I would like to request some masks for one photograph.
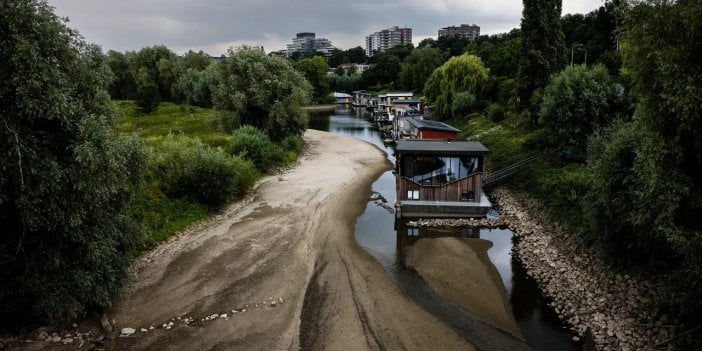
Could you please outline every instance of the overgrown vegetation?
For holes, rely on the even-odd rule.
[[[0,229],[0,312],[3,323],[20,322],[39,317],[54,321],[62,321],[93,310],[106,310],[127,279],[127,268],[142,242],[141,226],[127,213],[134,189],[138,184],[145,159],[140,142],[134,138],[122,137],[113,132],[114,109],[107,93],[111,72],[99,47],[85,43],[76,32],[67,28],[46,3],[33,0],[18,0],[0,7],[0,30],[3,34],[0,49],[0,76],[4,77],[0,89]]]

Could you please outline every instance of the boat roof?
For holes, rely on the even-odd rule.
[[[489,151],[482,143],[475,141],[440,140],[418,139],[402,139],[397,142],[396,149],[397,153],[428,154],[434,155],[438,154],[450,156],[451,155],[484,155],[489,153]]]
[[[405,119],[417,129],[432,130],[438,131],[453,132],[457,133],[461,131],[445,123],[437,121],[431,120],[427,120],[416,118],[407,118]]]

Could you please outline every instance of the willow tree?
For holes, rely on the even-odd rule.
[[[529,101],[538,104],[539,96],[538,92],[546,86],[551,75],[561,70],[566,62],[566,53],[564,35],[560,26],[562,0],[523,0],[524,7],[521,25],[522,38],[518,76],[521,100],[523,104]],[[537,92],[533,99],[534,92]]]
[[[485,68],[480,58],[474,55],[464,54],[452,58],[434,71],[427,81],[424,90],[425,96],[430,103],[435,105],[434,110],[438,118],[444,120],[452,117],[452,110],[453,100],[456,95],[460,93],[468,93],[473,95],[479,100],[483,98],[489,85],[489,70]]]
[[[77,32],[68,28],[43,0],[16,0],[0,6],[0,76],[4,82],[0,86],[0,234],[0,310],[3,321],[18,321],[17,317],[42,317],[57,321],[75,317],[89,310],[107,308],[127,277],[127,267],[141,238],[141,233],[126,211],[132,186],[139,174],[142,157],[136,142],[118,137],[113,131],[113,107],[107,90],[112,74],[98,46],[86,44]]]

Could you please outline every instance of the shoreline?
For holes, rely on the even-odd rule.
[[[337,108],[337,104],[323,104],[321,105],[313,105],[302,107],[303,110],[310,112],[316,112],[333,111]]]
[[[650,321],[654,317],[645,313],[645,306],[652,301],[656,293],[655,285],[651,282],[620,274],[612,276],[602,262],[588,254],[577,251],[577,244],[557,224],[549,224],[538,212],[538,208],[534,201],[524,194],[516,194],[505,188],[498,188],[491,194],[499,208],[501,217],[517,238],[515,248],[529,275],[536,280],[544,295],[552,300],[550,304],[563,322],[569,325],[570,329],[578,335],[577,340],[583,340],[589,332],[597,350],[645,350],[668,346],[664,342],[673,338],[672,330],[666,327],[666,318],[656,321]]]

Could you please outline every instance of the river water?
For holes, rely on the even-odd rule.
[[[513,313],[528,344],[532,349],[558,351],[581,350],[580,346],[572,341],[573,334],[569,333],[549,306],[535,282],[529,277],[519,259],[513,255],[514,234],[508,229],[486,229],[446,228],[426,229],[413,233],[401,222],[396,222],[394,214],[387,208],[394,208],[395,198],[395,178],[391,170],[381,175],[372,185],[373,193],[365,211],[356,222],[356,241],[377,259],[384,267],[403,293],[420,306],[441,320],[467,339],[479,350],[507,350],[526,349],[526,345],[505,335],[474,319],[439,296],[418,276],[404,268],[402,255],[406,248],[421,237],[434,237],[447,236],[480,238],[491,241],[494,245],[488,251],[488,256],[502,278]],[[310,128],[349,136],[372,143],[384,151],[391,162],[395,161],[392,147],[383,144],[380,132],[375,126],[352,110],[338,109],[332,112],[311,113]],[[378,198],[387,200],[387,207],[378,206],[375,201]]]

